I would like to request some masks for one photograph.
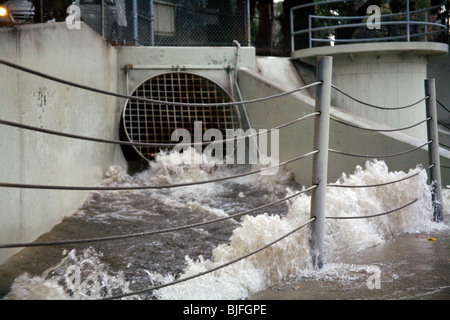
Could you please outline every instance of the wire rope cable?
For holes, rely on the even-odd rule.
[[[376,184],[366,185],[349,185],[331,184],[327,184],[328,187],[343,188],[368,188],[385,186],[401,182],[415,177],[419,175],[422,171],[430,169],[430,168],[434,166],[432,165],[406,177],[396,180],[393,181]]]
[[[438,124],[444,127],[445,127],[445,128],[450,130],[450,125],[444,123],[440,121],[438,121]]]
[[[164,229],[130,234],[94,238],[66,240],[43,242],[22,243],[8,244],[1,244],[0,249],[35,247],[70,245],[99,242],[121,240],[149,236],[174,232],[208,225],[228,220],[249,214],[293,199],[302,195],[316,188],[317,184],[303,190],[284,198],[252,209],[247,210],[224,217],[211,220],[186,225],[182,226]]]
[[[317,150],[305,154],[269,167],[265,167],[255,170],[238,174],[232,176],[224,177],[208,180],[173,184],[169,185],[145,186],[114,187],[98,187],[76,186],[66,186],[46,185],[28,184],[10,183],[0,182],[0,188],[36,189],[45,190],[54,190],[77,191],[117,191],[144,190],[167,189],[191,186],[219,182],[233,179],[247,176],[265,171],[274,169],[305,158],[315,154],[319,151]]]
[[[414,148],[404,151],[396,153],[391,154],[379,155],[367,155],[345,152],[333,149],[328,150],[332,153],[350,156],[354,157],[367,158],[385,158],[394,157],[411,153],[420,149],[432,143],[432,141],[428,141],[430,142],[424,143],[424,144]]]
[[[264,132],[255,133],[246,135],[239,136],[229,139],[202,142],[184,143],[143,143],[128,141],[112,140],[97,138],[95,138],[56,131],[22,124],[0,119],[0,124],[32,131],[74,139],[103,143],[130,146],[138,146],[161,147],[168,147],[177,146],[181,147],[185,146],[206,145],[222,143],[248,138],[250,138],[264,134],[290,126],[315,115],[319,115],[319,112],[314,112],[273,128],[265,130]]]
[[[326,219],[341,220],[360,219],[371,218],[385,215],[393,213],[401,210],[412,205],[418,201],[420,199],[416,199],[398,208],[385,212],[377,214],[370,215],[364,216],[356,216],[350,217],[352,216],[341,217],[337,217],[329,216],[325,217]]]
[[[299,226],[282,236],[269,243],[264,246],[249,253],[233,260],[215,267],[203,272],[198,273],[194,275],[178,279],[171,282],[132,292],[103,298],[102,300],[113,300],[146,293],[166,287],[170,286],[200,277],[224,268],[245,259],[258,253],[270,247],[283,240],[291,235],[295,233],[312,222],[317,218],[313,217]]]
[[[336,86],[332,84],[331,86],[336,90],[351,99],[361,104],[374,108],[384,110],[397,110],[406,109],[414,106],[428,99],[430,97],[428,96],[423,98],[411,104],[403,106],[390,108],[388,107],[383,107],[371,104],[360,100],[347,93],[341,89]]]
[[[439,101],[441,100],[436,99],[437,103],[448,112],[450,113],[450,110],[441,102]]]
[[[367,128],[352,124],[334,117],[329,118],[333,120],[344,125],[363,130],[377,132],[390,132],[401,131],[413,128],[427,122],[432,119],[431,118],[431,117],[426,118],[426,119],[406,127],[401,128],[387,129],[383,129]]]
[[[243,101],[220,103],[205,103],[197,104],[178,102],[164,101],[139,97],[121,94],[95,88],[65,80],[34,70],[0,59],[0,64],[37,76],[66,85],[89,91],[114,97],[143,102],[168,105],[173,106],[200,106],[204,107],[225,106],[232,106],[248,104],[260,102],[278,98],[292,94],[296,92],[310,88],[323,83],[321,80],[295,89],[270,96]]]

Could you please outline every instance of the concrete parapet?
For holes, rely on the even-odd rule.
[[[2,98],[0,109],[0,118],[6,120],[52,130],[105,139],[117,139],[120,114],[116,99],[67,86],[0,65],[0,94]],[[87,26],[83,24],[81,30],[69,30],[65,23],[31,25],[0,31],[0,55],[2,59],[60,78],[109,91],[117,91],[116,50],[112,47]],[[0,125],[0,148],[2,155],[0,163],[0,181],[17,183],[77,186],[98,184],[107,168],[113,163],[125,165],[120,147],[53,136]],[[82,192],[51,191],[16,189],[2,189],[0,193],[0,243],[31,242],[61,221],[63,217],[72,214],[85,201],[87,194]],[[4,261],[17,250],[0,250],[0,264]]]

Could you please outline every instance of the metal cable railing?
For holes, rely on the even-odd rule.
[[[145,190],[175,188],[217,182],[247,176],[276,168],[304,158],[318,152],[314,151],[303,155],[280,163],[275,166],[267,167],[252,171],[224,178],[219,178],[211,180],[160,186],[117,187],[95,187],[73,186],[40,185],[34,184],[24,184],[0,182],[0,188],[12,188],[29,189],[52,190],[81,191],[114,191],[137,190]],[[321,84],[321,80],[297,89],[266,97],[246,101],[234,102],[199,104],[173,102],[156,100],[119,94],[102,90],[71,82],[36,71],[4,60],[0,59],[0,64],[53,81],[67,85],[90,91],[111,96],[133,100],[164,104],[178,106],[198,106],[205,107],[234,105],[254,103],[279,98]],[[164,147],[169,146],[192,146],[200,143],[180,143],[176,144],[140,143],[112,140],[94,138],[60,132],[34,127],[0,119],[0,124],[6,125],[39,132],[71,138],[86,140],[96,142],[125,145],[139,145]],[[265,131],[264,134],[274,130],[283,128],[320,113],[315,112],[271,129]],[[202,145],[207,144],[228,142],[259,135],[259,133],[217,141],[209,142],[201,142]]]
[[[420,200],[418,199],[416,199],[398,208],[382,213],[375,214],[362,216],[351,216],[341,217],[327,216],[326,219],[335,220],[340,220],[359,219],[363,219],[377,217],[390,214],[396,212],[397,212],[414,204]]]
[[[261,133],[246,134],[228,139],[219,140],[204,142],[180,143],[147,143],[128,141],[95,138],[56,131],[22,124],[15,122],[0,119],[0,124],[3,125],[37,132],[47,134],[63,137],[81,140],[101,143],[112,144],[127,146],[138,146],[161,147],[170,147],[177,146],[181,147],[188,146],[206,145],[224,143],[249,138],[255,137],[290,126],[320,113],[314,112],[289,122],[270,129],[268,129]]]
[[[213,272],[245,259],[266,249],[293,234],[307,225],[318,220],[331,219],[359,219],[376,217],[396,212],[415,204],[419,199],[414,200],[400,207],[387,212],[361,216],[348,217],[318,216],[313,213],[313,198],[317,199],[315,193],[323,189],[324,185],[316,175],[312,181],[318,180],[318,183],[309,188],[288,197],[248,210],[213,220],[159,230],[97,238],[64,240],[47,242],[21,243],[0,245],[0,249],[30,247],[68,245],[106,241],[122,240],[184,230],[215,223],[245,215],[295,198],[312,190],[311,213],[311,218],[290,232],[260,248],[229,262],[192,276],[178,279],[172,282],[128,293],[107,297],[103,299],[118,299],[130,296],[142,294],[193,279]],[[323,149],[315,146],[316,150],[280,163],[276,165],[230,176],[207,180],[166,185],[146,186],[111,187],[84,187],[40,185],[9,183],[0,183],[0,188],[43,189],[48,190],[87,191],[112,191],[166,189],[177,188],[223,181],[250,175],[273,169],[313,155],[317,157]],[[317,116],[323,121],[333,120],[355,128],[381,132],[387,132],[405,130],[435,119],[430,116],[425,120],[413,125],[403,128],[385,130],[381,129],[369,129],[354,125],[329,116],[329,112],[322,110],[330,104],[325,102],[324,92],[320,86],[317,99],[321,100],[316,105],[316,112],[307,115],[277,127],[281,128],[298,122],[311,116]],[[327,80],[320,80],[309,85],[290,91],[268,97],[228,104],[230,105],[254,103],[287,95],[317,85],[323,86],[327,85],[331,92],[331,87],[338,89],[330,84],[331,72],[326,75],[323,69],[328,62],[319,62],[320,73]],[[137,97],[126,96],[84,86],[56,78],[0,60],[0,64],[2,64],[58,82],[99,93],[110,95],[121,98],[133,99]],[[6,125],[49,134],[54,134],[69,138],[73,138],[100,142],[121,144],[122,141],[100,139],[78,136],[24,125],[3,120],[0,120],[0,124]],[[332,184],[325,183],[325,187],[359,188],[379,187],[401,182],[419,175],[422,170],[398,180],[371,185],[359,186]],[[382,157],[390,157],[402,155],[415,151],[435,142],[432,138],[429,142],[413,149],[389,155],[385,155]],[[193,105],[188,103],[176,103],[139,98],[154,103],[161,103],[177,105]],[[351,156],[363,157],[364,156],[339,151],[327,148],[326,151]],[[396,108],[397,110],[411,107],[427,99],[433,100],[433,96],[427,96],[416,103],[400,108]],[[216,103],[201,105],[207,107],[217,105],[225,105]],[[432,163],[425,170],[436,167],[436,163]],[[318,232],[315,225],[312,232]],[[381,106],[377,109],[386,109]]]
[[[203,107],[226,106],[233,106],[257,103],[289,95],[321,84],[320,80],[290,91],[284,92],[270,96],[243,101],[214,103],[205,103],[195,104],[182,102],[164,101],[133,96],[121,94],[100,89],[99,89],[65,80],[28,68],[0,59],[0,64],[49,80],[54,81],[58,83],[101,94],[118,98],[128,99],[130,100],[157,104],[161,104],[173,106],[184,106],[188,107],[192,106]]]
[[[450,111],[443,103],[438,100],[440,99],[436,99],[436,102],[448,113],[450,113]],[[450,130],[450,126],[449,125],[444,123],[440,121],[438,121],[438,124]],[[439,145],[445,148],[450,149],[450,146],[440,142]],[[441,166],[441,167],[446,168],[445,166]]]
[[[332,84],[332,88],[349,98],[361,104],[377,109],[391,111],[401,110],[410,108],[424,101],[430,97],[428,96],[423,98],[413,103],[404,106],[396,107],[387,107],[379,106],[365,102],[361,100],[354,97],[348,93],[338,87]]]
[[[442,220],[441,181],[439,151],[439,138],[437,130],[438,121],[436,109],[436,99],[434,79],[425,80],[425,97],[411,104],[405,106],[392,108],[382,107],[367,103],[356,98],[333,85],[330,86],[349,98],[361,104],[386,111],[406,109],[414,106],[423,101],[426,101],[426,107],[427,118],[415,124],[403,128],[385,129],[380,129],[368,128],[346,122],[331,116],[330,119],[337,122],[355,128],[375,132],[390,132],[406,130],[427,122],[427,130],[429,141],[426,143],[413,149],[388,155],[383,155],[373,156],[373,158],[381,158],[399,156],[418,150],[428,145],[428,149],[430,161],[430,166],[424,170],[432,169],[430,173],[433,186],[432,198],[434,211],[434,218],[437,222]],[[395,183],[406,180],[418,175],[419,171],[417,173],[399,180],[391,182],[376,184],[368,186],[341,186],[338,184],[327,184],[331,187],[362,188],[383,186],[389,184]],[[357,154],[329,149],[329,152],[356,157],[369,157],[365,155]]]
[[[258,207],[241,212],[229,215],[229,216],[201,222],[175,227],[159,230],[129,234],[95,238],[66,240],[43,242],[20,243],[10,244],[0,244],[0,249],[14,248],[37,247],[71,245],[119,240],[123,240],[133,238],[145,237],[160,234],[170,233],[204,226],[228,220],[247,215],[255,212],[293,199],[299,197],[299,196],[315,189],[316,185],[284,198]]]
[[[42,243],[22,243],[1,245],[0,249],[23,247],[29,247],[76,244],[118,240],[147,236],[181,230],[205,225],[215,223],[247,214],[294,198],[313,189],[317,186],[314,186],[296,194],[278,201],[250,210],[231,215],[225,218],[216,219],[212,221],[199,223],[161,230],[132,234],[89,239],[67,240],[57,241]],[[168,185],[164,186],[114,187],[75,187],[32,185],[22,184],[0,183],[0,187],[34,189],[84,191],[103,191],[161,189],[166,188],[184,187],[228,180],[253,174],[272,169],[305,158],[318,152],[317,150],[273,166],[267,167],[256,170],[235,175],[206,181],[201,181]],[[261,248],[250,253],[244,256],[205,272],[166,284],[132,293],[129,293],[118,296],[110,297],[107,299],[118,299],[127,296],[143,293],[191,279],[210,273],[230,265],[257,253],[271,246],[287,237],[305,226],[316,219],[312,217],[310,220],[294,230]],[[0,120],[1,124],[44,133],[57,135],[69,138],[73,138],[105,143],[123,144],[127,145],[132,144],[126,142],[102,139],[92,138],[69,134],[28,126],[3,120]],[[119,95],[101,90],[94,89],[49,76],[15,65],[4,63],[0,59],[0,62],[23,71],[31,73],[44,78],[80,88],[100,93],[128,99],[137,99],[135,97]],[[294,90],[289,93],[284,93],[274,96],[229,104],[232,105],[252,103],[280,97],[295,92],[299,90]],[[277,127],[276,129],[282,128],[300,121],[314,115],[318,115],[321,113],[313,113]],[[164,103],[176,105],[191,105],[186,103],[181,104],[177,103],[165,102],[148,99],[144,100],[156,103]],[[317,81],[316,83],[302,87],[302,90],[322,83]],[[209,104],[201,106],[211,106],[219,104]],[[247,135],[243,138],[251,137]]]
[[[332,84],[332,88],[354,101],[356,102],[372,108],[389,111],[408,109],[430,98],[431,97],[427,96],[413,103],[404,106],[396,107],[385,107],[379,106],[365,102],[354,97],[348,93],[336,86]],[[431,120],[431,117],[410,126],[404,128],[390,129],[375,129],[358,126],[349,123],[333,117],[332,120],[339,122],[339,123],[363,130],[382,132],[389,132],[400,131],[410,129],[423,123]],[[412,152],[432,143],[432,140],[423,145],[413,149],[400,153],[389,155],[377,155],[371,156],[358,154],[354,154],[330,149],[331,152],[338,154],[343,154],[356,157],[371,158],[386,158],[388,157],[406,154]],[[448,108],[446,108],[444,104],[437,99],[435,100],[442,108],[448,112],[450,112]],[[446,128],[449,129],[449,126],[439,121],[437,123]],[[450,148],[450,146],[441,143],[438,144],[446,148]]]
[[[406,0],[406,7],[404,12],[399,12],[401,8],[396,8],[393,3],[380,6],[367,3],[351,6],[357,0],[326,0],[307,3],[293,7],[290,12],[291,40],[292,53],[299,49],[313,48],[315,43],[321,43],[332,45],[359,43],[394,41],[420,41],[447,42],[448,34],[448,11],[444,3],[414,10],[410,9],[410,0]],[[300,30],[295,29],[297,19],[303,19],[307,25]],[[353,17],[345,12],[359,13]],[[348,5],[344,8],[338,7],[343,3]],[[301,37],[301,42],[297,43],[299,37]],[[362,15],[367,13],[371,15]]]
[[[369,107],[388,111],[408,109],[430,98],[431,97],[427,96],[413,103],[404,106],[398,107],[383,107],[368,103],[358,99],[336,86],[332,84],[332,88],[354,101]],[[385,158],[397,156],[407,154],[413,152],[431,144],[434,141],[430,141],[420,146],[406,151],[388,155],[365,155],[346,152],[330,149],[332,153],[364,158]],[[426,121],[430,121],[431,119],[429,116],[427,119],[414,125],[405,128],[391,129],[383,130],[366,128],[359,126],[354,125],[338,119],[333,117],[333,120],[345,125],[351,126],[363,130],[383,132],[391,132],[405,130],[421,124]],[[446,111],[450,113],[449,109],[445,107],[445,105],[436,98],[435,101]],[[450,146],[443,143],[439,142],[439,146],[446,147],[444,148],[450,149]],[[439,121],[436,122],[447,129],[450,127],[449,126]],[[441,168],[446,168],[446,166],[441,166]]]
[[[431,119],[430,117],[426,118],[426,119],[406,127],[389,129],[373,128],[368,128],[352,124],[339,119],[335,117],[331,117],[332,120],[351,127],[363,130],[377,132],[389,132],[402,131],[410,129],[425,123]]]
[[[0,182],[0,188],[34,189],[45,190],[81,191],[120,191],[143,190],[147,190],[168,189],[193,186],[224,181],[243,177],[275,169],[288,164],[308,157],[317,153],[319,151],[315,150],[306,154],[281,162],[276,165],[265,167],[259,169],[238,174],[209,180],[180,183],[167,185],[145,186],[112,187],[105,187],[73,186],[49,185],[30,184],[8,183]]]
[[[448,112],[450,113],[450,110],[441,102],[439,101],[441,100],[436,99],[436,102],[443,108]]]
[[[156,290],[197,278],[221,269],[245,259],[258,253],[272,246],[290,236],[309,224],[315,220],[315,218],[312,218],[307,221],[299,226],[288,233],[282,236],[262,247],[238,258],[218,266],[206,271],[198,273],[194,275],[183,278],[178,279],[169,283],[167,283],[133,292],[104,298],[104,300],[108,300],[119,299],[126,297],[147,293]]]
[[[349,98],[354,101],[369,107],[385,111],[395,111],[407,109],[411,108],[426,100],[430,98],[430,96],[423,97],[417,101],[407,105],[398,107],[385,107],[379,106],[365,102],[354,97],[350,94],[341,89],[335,85],[331,85],[332,88],[348,97]],[[376,132],[394,132],[407,130],[428,122],[433,118],[427,117],[426,119],[405,127],[399,128],[386,129],[378,128],[369,128],[358,125],[353,124],[342,120],[335,117],[331,117],[330,119],[341,124],[362,130]],[[387,158],[394,157],[411,153],[424,147],[429,145],[434,141],[429,141],[419,146],[405,151],[391,154],[375,155],[366,155],[347,152],[331,149],[328,150],[333,153],[355,157],[366,158]]]
[[[428,145],[432,142],[430,141],[426,143],[417,147],[413,148],[412,149],[400,152],[391,154],[375,155],[368,155],[358,154],[331,149],[328,150],[332,153],[362,158],[387,158],[394,157],[411,153],[415,151],[419,150]]]
[[[449,129],[450,131],[450,126],[439,121],[438,122],[439,124],[447,129]]]
[[[369,188],[376,187],[385,186],[398,183],[403,181],[408,180],[417,176],[421,173],[421,171],[430,169],[433,165],[430,166],[419,171],[411,175],[407,176],[403,178],[392,181],[382,183],[367,185],[348,185],[334,184],[330,184],[326,185],[329,187],[340,188]]]

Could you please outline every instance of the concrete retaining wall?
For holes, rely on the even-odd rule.
[[[110,139],[118,139],[119,110],[115,98],[92,93],[53,82],[0,65],[0,118],[33,126],[86,136]],[[0,30],[0,57],[5,60],[74,82],[110,91],[117,91],[117,51],[104,41],[93,31],[83,23],[81,30],[69,30],[64,23],[25,26],[11,30]],[[0,182],[78,186],[98,184],[107,168],[113,163],[125,165],[120,147],[52,136],[0,125]],[[31,242],[61,221],[64,216],[72,214],[85,200],[87,192],[75,192],[8,189],[0,189],[0,243]],[[0,264],[4,261],[17,250],[0,250]]]

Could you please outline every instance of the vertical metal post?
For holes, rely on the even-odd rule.
[[[154,5],[154,0],[150,0],[150,10],[151,28],[151,46],[154,46],[155,42],[155,22]]]
[[[248,38],[247,39],[247,43],[248,47],[251,47],[251,29],[252,31],[251,22],[252,24],[251,17],[251,5],[250,0],[247,0],[247,34]]]
[[[43,0],[40,0],[40,22],[43,23],[44,21],[44,11],[43,4]]]
[[[295,51],[295,44],[294,27],[294,14],[292,8],[290,11],[290,23],[291,41],[291,56],[293,56],[293,54]]]
[[[319,58],[317,69],[317,81],[322,81],[322,84],[317,87],[315,111],[321,113],[315,118],[314,149],[319,151],[314,155],[312,184],[318,186],[312,191],[311,202],[311,218],[315,218],[312,228],[311,241],[311,253],[313,260],[313,265],[319,268],[323,267],[324,248],[325,226],[326,193],[328,166],[329,133],[330,121],[331,82],[332,80],[332,57],[327,56]]]
[[[312,18],[310,14],[308,17],[309,23],[308,21],[309,31],[309,48],[312,48],[312,30],[311,32],[312,26]]]
[[[435,79],[425,79],[425,95],[429,97],[426,101],[426,110],[427,118],[432,118],[427,123],[428,141],[431,141],[428,147],[429,159],[430,165],[434,165],[430,170],[430,180],[433,188],[432,193],[433,211],[433,221],[443,221],[442,190],[441,182],[440,159],[439,148],[438,125],[436,102]]]
[[[138,36],[138,13],[137,0],[133,0],[133,4],[132,8],[133,12],[133,35],[135,43],[136,47],[137,46],[139,41]]]
[[[450,43],[450,10],[447,10],[447,17],[446,22],[447,20],[446,38],[447,43]]]
[[[272,2],[272,4],[268,6],[272,7],[271,8],[270,18],[271,26],[271,36],[270,42],[271,40],[270,47],[270,52],[272,56],[273,54],[273,47],[274,29],[275,11],[275,3]]]
[[[407,41],[410,42],[410,0],[407,0],[406,3],[406,7],[407,23]]]
[[[103,0],[101,2],[101,30],[102,38],[105,39],[105,1]]]

